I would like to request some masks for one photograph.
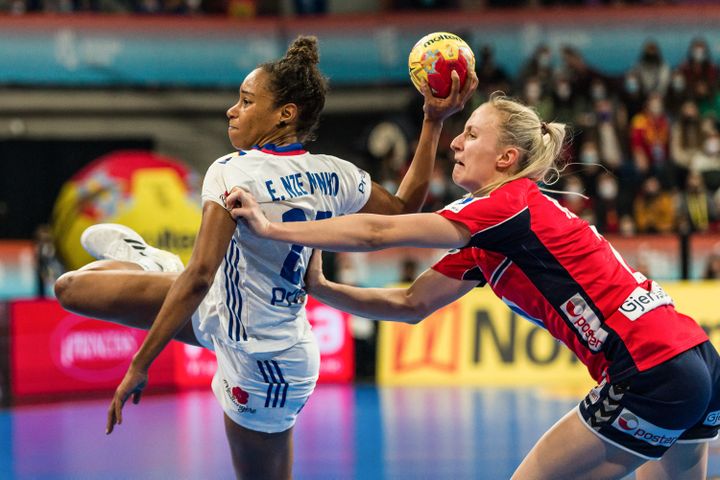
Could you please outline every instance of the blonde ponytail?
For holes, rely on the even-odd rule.
[[[488,195],[492,191],[509,182],[521,178],[527,178],[550,185],[557,181],[562,170],[557,163],[565,142],[566,130],[566,125],[558,122],[544,123],[533,109],[507,97],[501,92],[494,92],[487,103],[491,105],[498,114],[499,120],[498,143],[501,147],[512,146],[520,150],[520,155],[518,169],[514,174],[486,185],[472,194],[476,196]]]

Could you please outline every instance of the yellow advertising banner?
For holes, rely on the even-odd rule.
[[[436,312],[418,325],[409,325],[392,322],[381,322],[379,333],[378,364],[378,380],[381,384],[404,385],[538,385],[591,386],[593,382],[582,363],[561,342],[557,341],[543,329],[515,314],[487,288],[474,290],[458,301]],[[663,288],[671,295],[679,311],[694,317],[707,331],[716,347],[720,346],[720,312],[714,299],[720,297],[720,282],[664,283]]]

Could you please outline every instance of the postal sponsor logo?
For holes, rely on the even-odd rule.
[[[595,352],[599,351],[602,347],[607,337],[607,332],[602,329],[602,324],[599,319],[579,293],[573,296],[561,305],[561,310],[586,343],[589,349]]]
[[[670,430],[659,427],[633,413],[625,408],[612,424],[613,427],[622,432],[654,446],[672,446],[684,430]]]

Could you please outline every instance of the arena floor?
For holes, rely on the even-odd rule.
[[[297,479],[506,479],[540,435],[577,402],[572,396],[557,397],[536,389],[443,388],[377,388],[370,386],[321,385],[301,415],[296,428],[296,455],[294,472]],[[110,436],[104,436],[105,416],[109,399],[68,402],[14,407],[0,412],[0,479],[233,479],[220,411],[210,391],[193,391],[184,393],[147,396],[138,406],[126,405],[124,423]],[[711,444],[710,478],[720,478],[720,441]]]

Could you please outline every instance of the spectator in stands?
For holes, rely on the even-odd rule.
[[[497,91],[502,91],[509,95],[512,94],[511,89],[512,82],[510,77],[503,68],[496,63],[493,48],[489,45],[485,44],[478,49],[478,56],[476,64],[476,73],[478,77],[479,83],[478,93],[480,97],[478,105],[487,100],[492,92]]]
[[[680,70],[674,70],[672,73],[670,85],[665,98],[666,107],[668,112],[672,118],[676,118],[680,113],[683,104],[692,98],[685,76]]]
[[[557,72],[568,78],[573,87],[574,92],[587,101],[589,94],[590,86],[594,78],[602,78],[603,76],[599,71],[589,66],[582,55],[579,50],[569,45],[565,45],[560,48],[562,62]]]
[[[585,194],[591,197],[595,196],[596,181],[603,168],[600,162],[598,146],[594,139],[588,137],[584,137],[578,150],[577,161],[574,165],[573,171],[580,177],[585,188]]]
[[[676,215],[673,197],[669,192],[662,190],[660,181],[654,176],[650,176],[644,179],[640,192],[635,199],[634,206],[634,217],[637,233],[668,233],[672,231],[676,224]]]
[[[619,228],[618,232],[621,236],[628,237],[632,237],[636,235],[637,231],[634,218],[631,214],[625,214],[620,217]]]
[[[589,124],[584,126],[585,137],[591,139],[596,143],[598,150],[598,158],[601,165],[615,173],[619,173],[625,160],[628,156],[626,146],[628,141],[627,126],[619,124],[623,117],[615,108],[616,103],[604,97],[595,101],[593,114],[589,116],[590,120]]]
[[[713,129],[704,137],[702,149],[694,154],[691,160],[690,170],[699,173],[710,190],[717,190],[720,186],[720,133],[717,129]]]
[[[612,174],[619,188],[619,192],[615,200],[620,214],[632,212],[632,206],[638,187],[637,173],[633,164],[628,150],[629,140],[627,126],[620,125],[624,118],[623,114],[614,109],[621,105],[608,99],[602,99],[595,102],[595,110],[592,116],[592,125],[584,127],[583,142],[592,141],[596,146],[600,165],[603,170]],[[599,176],[595,182],[601,181]]]
[[[670,82],[671,70],[669,65],[663,60],[659,46],[654,40],[648,40],[643,46],[641,55],[637,62],[632,68],[638,77],[640,83],[641,91],[646,95],[652,92],[659,92],[663,97],[666,93]]]
[[[720,279],[720,253],[713,252],[708,258],[703,278],[707,280],[713,280]]]
[[[629,71],[624,78],[623,87],[621,91],[620,97],[624,112],[624,123],[629,123],[628,120],[631,119],[642,110],[645,100],[645,96],[641,88],[639,77],[635,72]]]
[[[702,176],[699,172],[691,171],[687,177],[685,189],[680,192],[678,196],[678,227],[681,232],[689,233],[694,232],[707,232],[717,216],[713,199],[707,190]]]
[[[691,42],[688,48],[687,57],[678,69],[683,75],[687,83],[689,93],[695,98],[697,98],[701,90],[707,88],[708,94],[712,95],[716,92],[718,83],[718,68],[712,60],[710,49],[705,39],[700,37],[696,37]]]
[[[610,92],[608,91],[608,87],[606,83],[603,78],[598,77],[594,77],[591,81],[589,89],[589,96],[590,100],[594,102],[602,100],[610,99]]]
[[[565,176],[562,190],[571,193],[563,195],[560,199],[559,203],[577,216],[586,220],[591,223],[594,223],[594,213],[592,207],[592,201],[586,194],[586,189],[580,176],[574,174]]]
[[[539,82],[544,91],[550,91],[552,87],[553,74],[552,57],[552,53],[549,47],[544,44],[540,44],[535,50],[531,56],[520,70],[517,80],[518,90],[523,91],[524,86],[532,79]]]
[[[690,168],[691,160],[696,154],[702,150],[703,140],[699,110],[696,104],[693,100],[687,100],[682,106],[678,116],[671,126],[670,157],[674,166],[674,170],[678,185],[685,185],[687,175]]]
[[[701,80],[699,80],[696,85],[695,99],[698,105],[702,117],[710,117],[717,121],[720,120],[720,95],[716,89],[714,92],[709,83]]]
[[[535,110],[544,118],[552,118],[553,102],[552,98],[549,94],[547,89],[543,86],[543,82],[538,78],[534,77],[529,77],[523,85],[521,98],[524,103]]]
[[[658,92],[653,92],[648,97],[643,110],[632,118],[630,136],[632,158],[636,170],[641,177],[656,176],[661,180],[664,186],[673,186],[671,165],[668,158],[669,150],[669,141],[670,121],[664,110],[662,95]]]
[[[596,194],[599,201],[594,202],[595,225],[599,232],[604,233],[619,233],[620,225],[620,219],[623,213],[618,200],[619,188],[617,178],[613,175],[607,172],[601,172],[597,179]]]
[[[552,118],[556,121],[569,124],[576,126],[583,122],[583,116],[589,109],[587,98],[570,80],[565,74],[560,74],[555,76],[552,93],[552,111],[550,116],[545,118]]]
[[[439,154],[436,158],[435,168],[431,177],[427,196],[422,211],[435,211],[441,209],[448,203],[455,199],[455,197],[450,197],[450,191],[448,179],[449,177],[448,172],[445,171],[445,166],[452,163],[446,156]]]

